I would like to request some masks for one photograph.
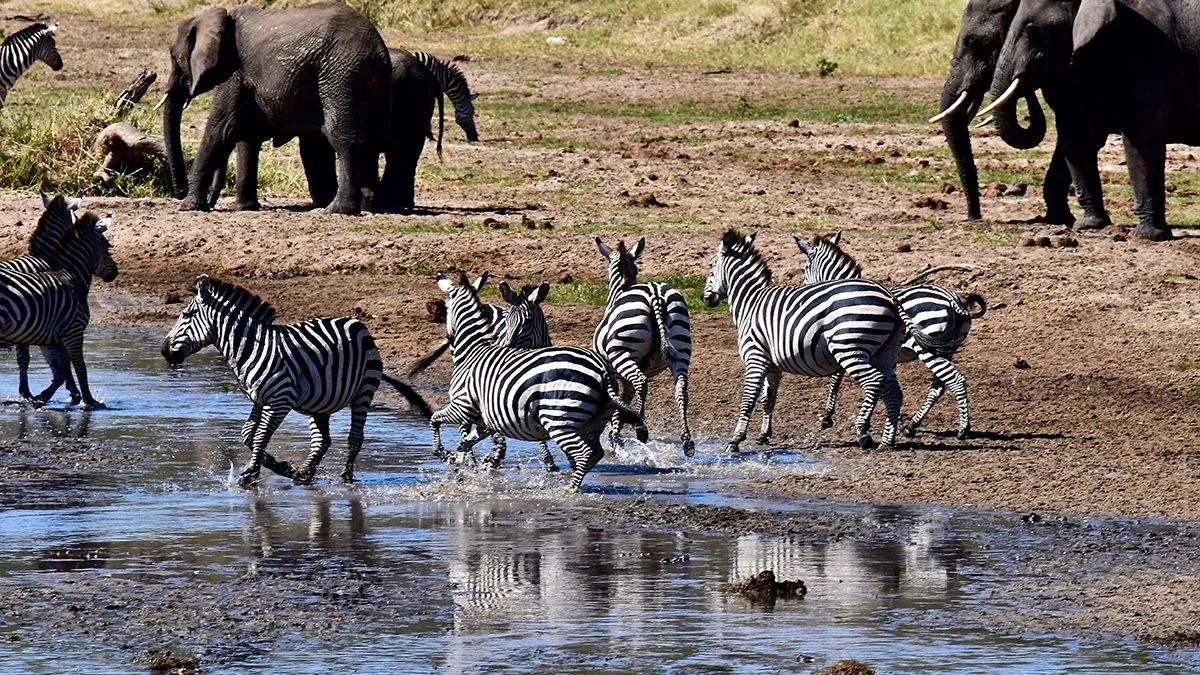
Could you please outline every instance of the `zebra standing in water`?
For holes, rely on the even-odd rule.
[[[56,48],[54,36],[58,24],[47,25],[40,23],[35,23],[7,37],[0,45],[0,108],[2,108],[8,93],[23,74],[38,60],[44,61],[53,71],[60,71],[64,65]]]
[[[452,63],[443,61],[428,52],[414,51],[409,53],[422,64],[435,78],[445,96],[449,98],[455,110],[455,121],[465,133],[469,142],[479,141],[475,123],[473,101],[478,98],[478,94],[471,94],[466,78],[458,67]],[[438,97],[439,125],[436,148],[439,159],[442,159],[442,142],[444,127],[444,102],[440,93]]]
[[[983,317],[987,308],[986,300],[976,294],[968,294],[964,299],[946,288],[930,284],[896,288],[891,290],[897,301],[918,328],[929,336],[949,340],[950,344],[943,352],[937,353],[925,348],[910,335],[906,335],[898,363],[919,359],[932,372],[932,382],[924,404],[902,428],[902,432],[910,438],[947,387],[954,394],[958,408],[958,439],[964,439],[970,430],[969,404],[966,380],[952,363],[953,353],[965,342],[973,320]],[[828,238],[817,236],[811,243],[795,238],[796,245],[808,256],[804,266],[805,284],[839,279],[853,279],[861,277],[861,266],[839,247],[841,231]],[[840,372],[831,377],[825,411],[821,423],[822,429],[833,426],[833,416],[842,376]]]
[[[726,452],[735,455],[746,437],[751,415],[762,391],[763,417],[759,443],[769,442],[772,432],[772,417],[779,381],[783,372],[823,378],[844,370],[865,391],[856,426],[859,445],[865,448],[873,444],[866,427],[880,395],[887,409],[887,418],[880,447],[892,447],[899,419],[902,394],[894,373],[907,321],[886,288],[866,280],[835,281],[804,287],[771,285],[771,271],[753,245],[754,235],[744,236],[731,229],[724,234],[705,284],[703,301],[712,308],[727,298],[738,335],[738,345],[745,372],[738,422]],[[941,344],[915,329],[913,338],[936,349]]]
[[[644,250],[645,238],[640,238],[629,251],[621,240],[614,252],[597,237],[594,242],[608,264],[609,287],[605,312],[594,334],[593,348],[605,357],[628,386],[626,401],[632,396],[636,403],[635,408],[643,416],[649,378],[669,368],[675,383],[675,396],[680,415],[680,430],[684,455],[692,458],[695,446],[690,434],[687,417],[688,398],[687,380],[692,350],[689,314],[683,294],[665,283],[638,283],[636,262]],[[613,418],[610,439],[614,446],[619,443],[620,420]]]
[[[481,436],[495,433],[524,440],[554,440],[570,460],[572,468],[571,488],[578,489],[587,474],[604,455],[598,437],[613,408],[622,409],[624,421],[636,425],[640,441],[648,437],[640,416],[620,401],[614,372],[600,356],[591,350],[569,347],[551,347],[529,350],[501,347],[517,333],[522,316],[516,312],[508,312],[504,334],[496,339],[477,295],[478,290],[460,272],[458,284],[439,274],[438,286],[447,296],[447,334],[453,350],[454,364],[447,406],[432,415],[431,426],[434,454],[443,458],[446,454],[440,435],[441,424],[476,425],[476,432],[461,441],[458,452],[466,455]]]
[[[275,308],[243,288],[201,274],[196,280],[196,293],[164,340],[161,352],[168,364],[177,365],[210,343],[218,349],[232,369],[244,394],[253,402],[252,411],[242,430],[242,440],[252,451],[251,459],[240,475],[243,487],[256,484],[262,465],[299,483],[310,483],[331,442],[329,416],[349,406],[352,410],[346,464],[340,478],[347,483],[354,481],[354,464],[363,442],[363,430],[370,404],[382,379],[390,384],[427,417],[431,411],[422,398],[406,384],[386,375],[374,340],[364,323],[352,318],[317,318],[294,324],[275,325]],[[294,471],[288,462],[279,462],[265,451],[271,437],[288,413],[294,409],[310,417],[311,449],[303,465]]]
[[[110,254],[110,246],[103,232],[108,226],[92,213],[86,212],[75,219],[49,255],[49,270],[36,272],[10,270],[0,271],[0,342],[17,345],[59,346],[64,348],[76,375],[84,409],[100,408],[104,406],[91,395],[82,351],[84,332],[90,319],[88,299],[93,274],[107,282],[117,277],[118,269]],[[43,396],[48,398],[63,382],[67,368],[61,363],[53,367],[53,381]],[[58,196],[50,205],[53,219],[71,218],[65,200]]]

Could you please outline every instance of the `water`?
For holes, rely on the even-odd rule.
[[[0,434],[51,441],[79,435],[132,459],[80,468],[76,479],[5,496],[0,517],[0,591],[86,587],[96,631],[89,635],[63,628],[62,622],[1,619],[0,672],[127,671],[149,638],[124,638],[126,611],[148,606],[174,613],[194,604],[210,624],[243,606],[242,592],[280,595],[231,622],[273,620],[237,644],[190,648],[205,658],[205,671],[346,669],[352,672],[503,669],[698,672],[810,672],[841,658],[856,658],[888,672],[1188,672],[1200,665],[1194,654],[1125,642],[1096,642],[1051,635],[1012,637],[979,628],[971,618],[1007,586],[1005,559],[1038,550],[1038,537],[1012,529],[1011,518],[938,509],[853,504],[835,505],[882,535],[845,541],[747,535],[738,537],[580,527],[569,519],[573,510],[621,509],[628,495],[651,494],[654,500],[812,513],[830,509],[829,502],[776,503],[732,497],[722,488],[730,480],[785,471],[820,472],[823,467],[788,451],[734,462],[683,459],[670,443],[653,443],[608,459],[586,480],[584,495],[567,493],[565,476],[544,473],[533,445],[512,443],[504,471],[459,471],[431,459],[426,427],[405,411],[373,411],[354,489],[333,483],[344,457],[347,414],[334,420],[335,443],[323,466],[323,483],[305,489],[269,475],[258,492],[229,488],[230,461],[246,461],[237,436],[249,407],[225,366],[210,351],[192,358],[182,370],[170,371],[157,354],[157,338],[147,330],[93,330],[87,346],[94,392],[112,408],[92,413],[0,409]],[[723,594],[719,585],[765,570],[807,582],[808,596],[764,605]],[[308,450],[306,420],[289,416],[270,447],[276,456],[296,461]],[[16,391],[12,359],[0,357],[0,386]],[[335,618],[327,630],[311,628],[326,613]],[[239,639],[254,631],[221,628]],[[188,643],[167,631],[166,645]],[[182,604],[171,604],[170,593],[184,593]]]

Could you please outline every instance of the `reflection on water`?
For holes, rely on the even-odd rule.
[[[636,446],[602,464],[587,495],[562,491],[566,478],[544,474],[530,445],[510,444],[514,466],[502,472],[457,472],[430,459],[425,425],[404,413],[377,411],[369,418],[358,487],[347,488],[332,482],[300,489],[274,477],[257,493],[226,489],[229,460],[245,459],[237,434],[249,407],[217,359],[200,357],[179,372],[166,369],[153,351],[154,335],[135,331],[105,331],[88,344],[97,392],[113,409],[91,413],[0,409],[0,433],[34,440],[87,436],[99,452],[126,453],[131,459],[117,469],[106,463],[57,487],[75,496],[31,509],[15,498],[0,518],[0,590],[89,579],[135,580],[148,594],[201,580],[220,584],[250,577],[346,581],[350,594],[389,588],[382,600],[359,607],[354,627],[325,636],[299,629],[234,655],[230,667],[322,670],[349,665],[367,672],[392,672],[400,665],[461,671],[493,668],[562,671],[586,667],[613,672],[650,669],[746,672],[792,670],[806,657],[817,665],[852,656],[891,672],[957,672],[963,664],[987,664],[987,672],[1045,672],[1074,668],[1089,672],[1158,671],[1185,663],[1189,656],[1130,644],[1085,644],[1053,637],[1014,639],[962,627],[934,617],[969,616],[1005,587],[978,541],[982,518],[938,509],[881,506],[854,507],[864,523],[889,535],[853,541],[816,541],[793,537],[688,535],[667,531],[624,532],[578,526],[570,508],[621,508],[621,494],[649,492],[664,500],[738,503],[718,492],[721,479],[818,469],[790,452],[733,463],[706,458],[685,463],[671,445]],[[61,669],[95,662],[95,644],[69,634],[28,635],[35,627],[8,627],[0,611],[0,633],[20,628],[30,638],[15,646],[0,640],[0,672]],[[719,586],[766,569],[807,582],[809,595],[767,607],[724,595]],[[298,415],[287,420],[271,449],[286,459],[307,453],[307,427]],[[989,546],[1018,550],[1022,542],[989,523]],[[16,385],[11,366],[0,361],[0,388]],[[830,508],[753,502],[757,508]],[[345,419],[334,432],[344,439]]]

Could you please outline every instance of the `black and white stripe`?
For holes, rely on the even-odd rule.
[[[241,287],[202,275],[196,279],[196,294],[182,312],[162,345],[162,356],[173,366],[210,344],[217,348],[233,371],[244,394],[253,402],[253,409],[242,430],[242,440],[252,451],[251,459],[240,475],[243,486],[258,482],[261,465],[301,483],[311,482],[322,458],[332,443],[328,423],[332,414],[351,406],[348,454],[341,480],[353,482],[355,461],[363,442],[363,429],[371,401],[382,379],[392,385],[414,406],[428,417],[430,408],[409,386],[384,374],[375,341],[364,323],[352,318],[318,318],[294,324],[275,325],[275,308]],[[272,435],[289,412],[294,409],[310,417],[311,447],[304,464],[294,471],[289,463],[277,461],[265,451]]]
[[[692,457],[695,445],[690,433],[687,415],[688,394],[687,385],[692,349],[689,314],[683,293],[663,282],[638,283],[636,262],[644,250],[646,240],[643,236],[629,250],[621,240],[614,251],[596,237],[596,245],[608,264],[609,290],[604,314],[594,334],[593,348],[606,358],[626,385],[625,402],[636,401],[634,407],[643,417],[649,378],[669,368],[675,385],[675,396],[680,418],[680,432],[684,456]],[[614,418],[610,434],[613,445],[619,444],[620,421]]]
[[[57,23],[49,26],[37,22],[9,36],[0,45],[0,106],[2,108],[8,93],[23,74],[38,60],[42,60],[54,71],[60,70],[63,65],[61,57],[57,51],[54,38],[57,27]]]
[[[434,454],[446,457],[440,434],[441,424],[476,424],[476,432],[462,441],[457,452],[465,456],[481,436],[496,433],[523,440],[554,440],[567,456],[572,466],[572,488],[578,488],[586,475],[604,455],[598,436],[614,407],[622,410],[624,421],[637,425],[639,438],[644,441],[647,433],[639,415],[620,402],[615,373],[596,352],[571,346],[519,350],[500,345],[514,334],[514,326],[507,324],[505,334],[496,339],[477,295],[478,290],[460,273],[457,283],[439,275],[438,286],[446,294],[447,334],[453,348],[454,368],[448,393],[449,403],[431,417]]]
[[[84,332],[90,319],[88,299],[93,274],[108,282],[116,277],[118,269],[110,254],[110,246],[103,233],[108,224],[89,211],[74,218],[65,200],[60,195],[49,202],[38,228],[64,232],[52,248],[43,248],[46,241],[37,234],[38,243],[30,252],[46,261],[49,269],[36,271],[0,270],[0,342],[16,345],[36,345],[62,348],[74,369],[84,408],[103,407],[90,393],[82,349]],[[46,401],[63,382],[67,369],[59,359],[51,358],[53,380],[50,386],[39,398]]]
[[[844,371],[863,388],[865,396],[856,423],[858,442],[865,447],[873,443],[866,428],[878,398],[883,397],[888,416],[880,446],[892,446],[900,414],[901,392],[894,373],[905,330],[903,315],[888,290],[873,282],[862,280],[835,281],[800,287],[771,285],[771,271],[753,245],[754,235],[744,236],[730,229],[724,236],[713,260],[703,295],[705,303],[713,308],[727,297],[738,334],[739,353],[746,369],[738,421],[727,451],[735,455],[747,434],[750,417],[762,391],[763,421],[759,443],[770,441],[771,421],[779,381],[783,372],[823,378]],[[923,333],[913,332],[919,340],[930,341]]]
[[[892,293],[914,326],[927,335],[946,343],[946,348],[935,353],[918,342],[910,332],[906,335],[898,362],[907,362],[919,359],[932,373],[931,387],[921,408],[903,427],[903,433],[910,437],[947,388],[954,394],[958,408],[958,438],[964,438],[970,430],[969,401],[966,380],[952,363],[953,353],[965,342],[973,320],[982,317],[986,311],[986,302],[978,294],[970,294],[963,298],[946,288],[930,283],[893,289]],[[861,267],[839,247],[841,232],[828,238],[816,237],[811,243],[795,238],[797,245],[807,256],[804,269],[806,283],[819,283],[836,279],[853,279],[861,277]],[[823,428],[831,427],[838,391],[842,377],[839,372],[830,379],[825,412],[821,424]]]
[[[473,102],[479,95],[471,93],[467,80],[461,71],[455,64],[443,61],[428,52],[412,51],[412,56],[420,62],[435,78],[444,94],[449,98],[455,109],[455,120],[465,133],[469,142],[477,142],[478,136],[474,119],[475,113]],[[437,142],[438,155],[441,156],[441,147],[443,119],[442,111],[442,101],[439,96],[439,132]]]

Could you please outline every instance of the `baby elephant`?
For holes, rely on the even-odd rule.
[[[381,380],[387,381],[428,419],[432,411],[422,398],[406,384],[382,373],[382,363],[373,338],[364,324],[352,318],[318,318],[295,324],[274,325],[275,308],[243,288],[202,275],[196,279],[196,295],[184,309],[162,345],[162,356],[173,366],[211,343],[220,351],[238,379],[241,390],[253,403],[253,410],[242,431],[242,440],[252,451],[251,459],[240,475],[244,487],[258,482],[261,465],[299,483],[311,483],[318,465],[331,444],[329,422],[331,414],[350,406],[352,413],[347,461],[341,477],[344,482],[354,481],[354,463],[363,443],[363,429],[369,407]],[[292,408],[310,416],[311,450],[304,464],[294,471],[288,462],[277,462],[265,449],[272,435]]]

